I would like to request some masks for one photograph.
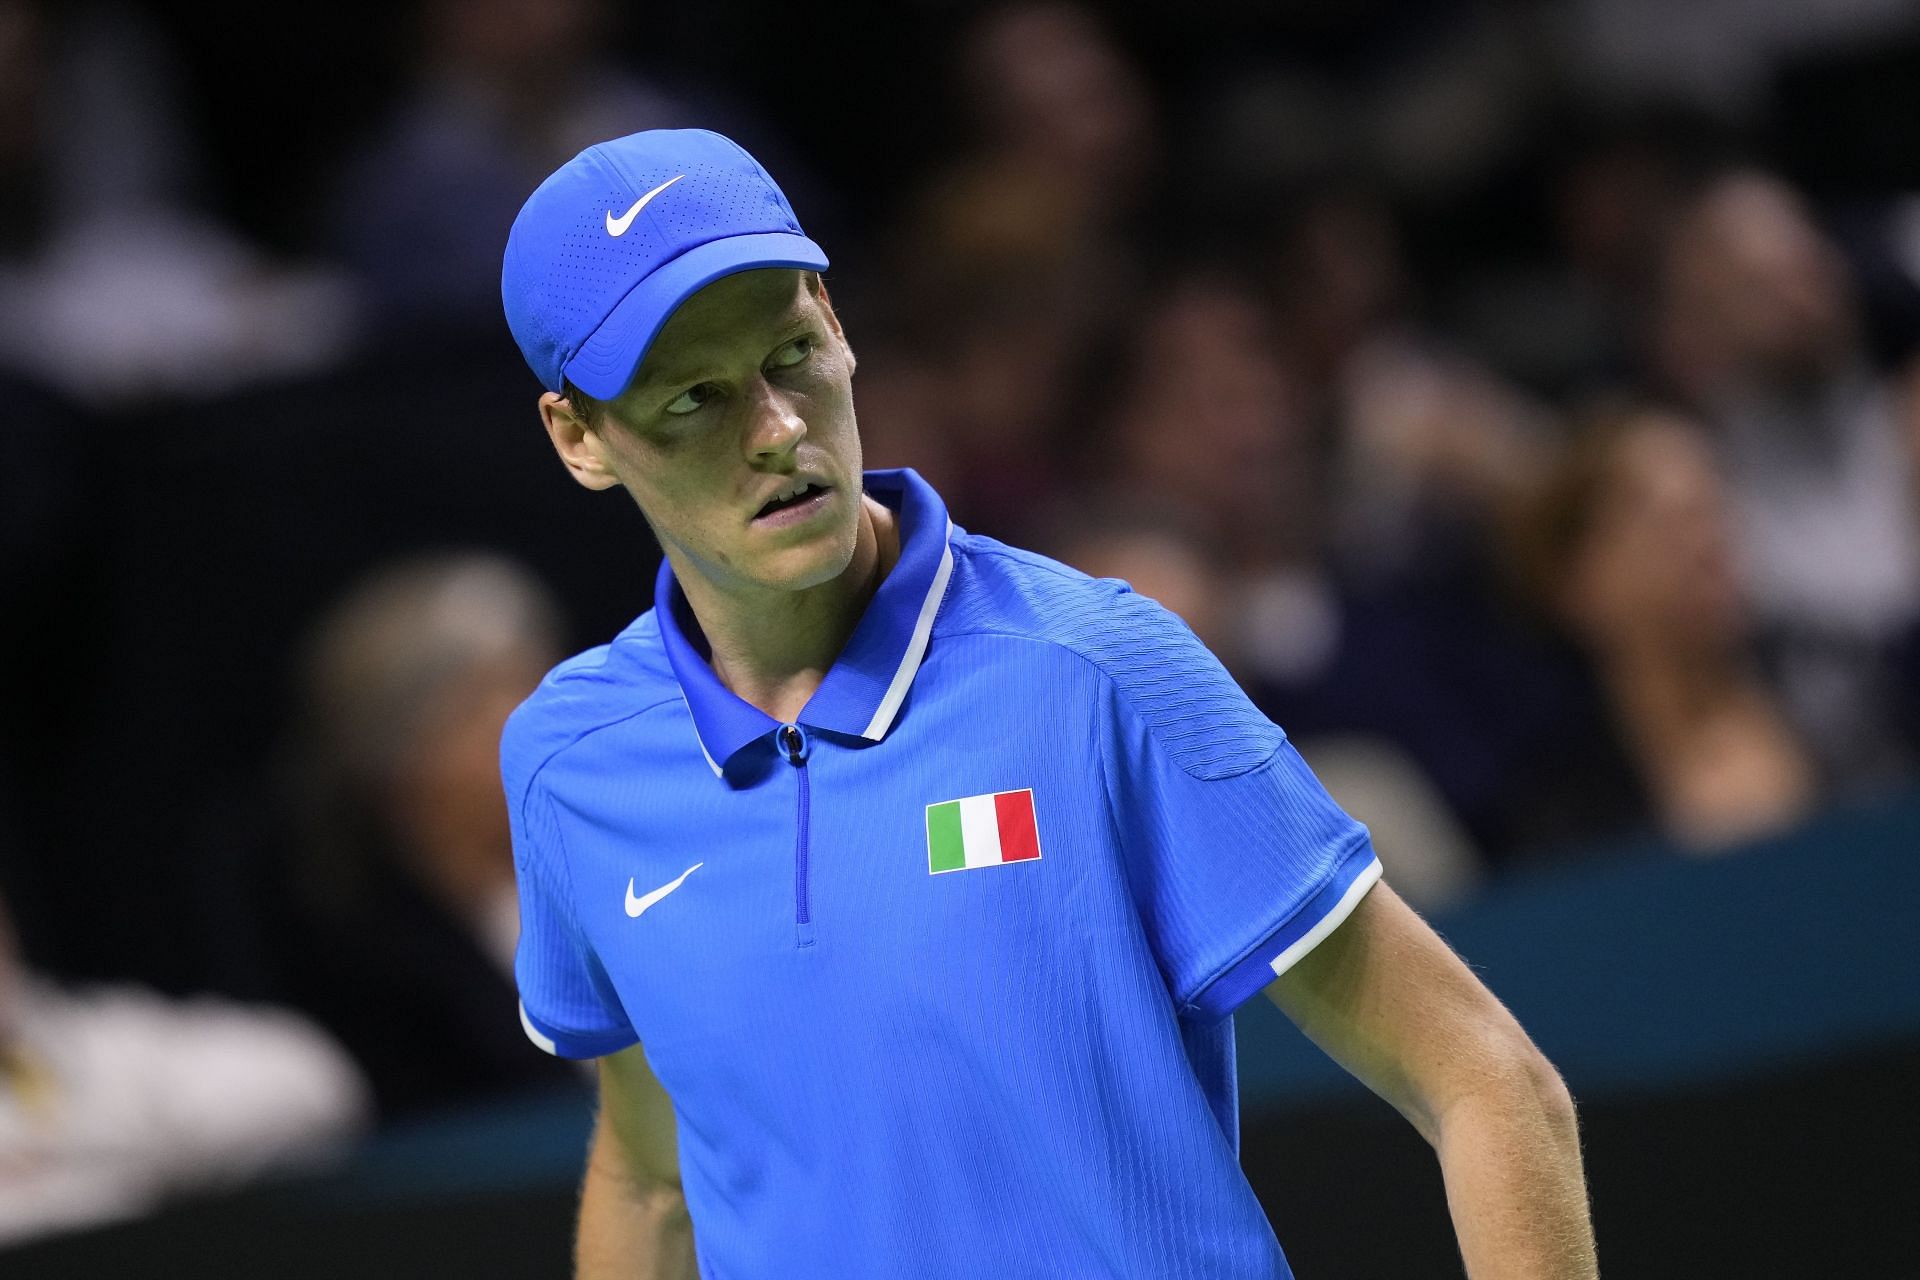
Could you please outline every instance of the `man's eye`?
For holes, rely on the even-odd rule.
[[[687,390],[668,404],[665,408],[665,413],[678,416],[692,413],[699,409],[714,396],[714,388],[709,384],[702,384]]]
[[[804,361],[814,350],[817,344],[813,337],[801,337],[784,345],[776,351],[770,361],[770,367],[781,368],[792,367]]]

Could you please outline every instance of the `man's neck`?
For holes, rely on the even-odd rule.
[[[846,645],[880,583],[898,559],[900,534],[896,514],[870,497],[863,497],[854,553],[845,571],[830,581],[797,592],[765,591],[734,593],[721,591],[690,576],[680,583],[709,648],[709,662],[721,683],[744,701],[785,724],[796,719]]]

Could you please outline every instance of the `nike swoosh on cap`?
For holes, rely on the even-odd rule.
[[[611,210],[606,211],[605,215],[607,232],[612,238],[624,235],[639,211],[662,192],[686,176],[682,174],[670,179],[640,197],[623,215],[616,219]]]
[[[626,914],[631,918],[637,918],[644,912],[678,888],[692,872],[705,864],[701,862],[692,865],[676,879],[637,898],[634,894],[634,882],[631,877],[626,890],[625,903]]]

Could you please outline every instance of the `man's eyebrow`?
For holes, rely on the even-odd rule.
[[[718,360],[716,356],[703,351],[695,353],[675,364],[659,366],[649,369],[645,361],[625,394],[640,392],[663,392],[669,389],[681,389],[705,381]]]
[[[696,356],[675,366],[666,366],[649,371],[644,364],[624,394],[630,395],[645,392],[684,388],[706,380],[706,376],[717,361],[715,357]],[[796,331],[812,326],[816,322],[803,308],[796,306],[778,318],[767,330],[769,335],[791,335]]]
[[[663,391],[670,387],[682,387],[693,385],[702,380],[696,373],[697,366],[687,366],[684,370],[673,369],[642,371],[626,391],[628,395],[645,392]]]

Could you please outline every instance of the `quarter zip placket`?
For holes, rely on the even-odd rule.
[[[795,770],[797,782],[797,816],[795,862],[795,888],[797,944],[802,947],[811,946],[814,940],[814,930],[810,915],[808,863],[809,859],[810,785],[806,762],[810,745],[804,731],[797,724],[789,723],[781,726],[777,734],[778,747]]]

